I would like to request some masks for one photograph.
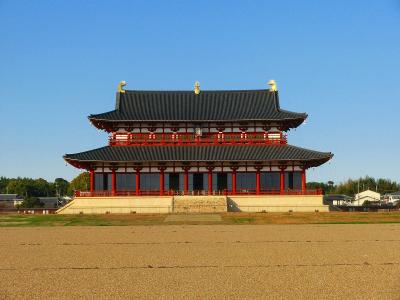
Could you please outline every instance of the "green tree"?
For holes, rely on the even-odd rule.
[[[381,194],[389,193],[400,190],[400,186],[399,184],[388,179],[383,179],[381,178],[377,179],[367,176],[366,177],[362,177],[358,179],[349,179],[346,181],[338,184],[334,189],[334,193],[340,194],[344,194],[349,196],[353,196],[359,192],[364,191],[368,189],[375,191]]]
[[[40,208],[44,206],[44,204],[40,202],[38,198],[36,197],[28,197],[26,198],[25,198],[21,205],[21,207],[26,208]]]
[[[33,196],[40,197],[40,196],[44,197],[55,196],[55,188],[53,184],[46,181],[45,179],[40,178],[33,181],[33,188],[34,190],[32,194]]]
[[[56,191],[56,195],[61,196],[59,197],[65,196],[68,192],[70,184],[68,181],[62,178],[56,178],[54,184]]]
[[[333,181],[331,185],[330,182],[326,183],[320,182],[308,182],[307,185],[307,189],[322,189],[323,193],[326,194],[330,194],[333,192],[334,188]]]
[[[55,196],[55,190],[54,185],[41,178],[37,179],[26,178],[22,178],[18,177],[18,178],[9,179],[6,188],[7,192],[13,194],[17,194],[26,197],[36,197]]]
[[[9,182],[9,179],[5,177],[1,176],[3,177],[0,177],[0,193],[7,193],[7,186]]]
[[[88,190],[90,185],[90,176],[88,172],[84,172],[79,175],[72,180],[69,186],[69,190],[68,194],[71,195],[73,194],[73,191],[78,190]]]

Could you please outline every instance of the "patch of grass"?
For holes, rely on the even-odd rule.
[[[244,224],[250,224],[254,225],[261,224],[381,224],[400,223],[400,212],[379,213],[375,212],[341,212],[319,213],[294,213],[225,213],[221,214],[222,221],[197,222],[193,221],[189,222],[184,221],[170,222],[164,222],[167,214],[121,214],[93,215],[0,215],[0,227],[17,227],[62,226],[126,226],[139,225],[143,226],[175,224],[179,225],[188,224],[235,224],[239,225]]]
[[[237,224],[250,223],[254,222],[257,219],[253,217],[240,217],[238,218],[233,218],[233,222]]]

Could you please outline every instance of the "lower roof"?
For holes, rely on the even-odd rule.
[[[95,163],[124,163],[128,162],[137,163],[157,162],[161,163],[176,162],[271,162],[278,162],[280,163],[296,161],[303,163],[309,167],[321,165],[333,157],[333,154],[329,152],[320,152],[289,145],[227,145],[221,146],[215,145],[211,146],[206,146],[108,146],[84,152],[72,154],[65,154],[64,159],[73,165],[82,164],[87,165]]]

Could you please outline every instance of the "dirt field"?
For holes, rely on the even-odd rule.
[[[0,227],[0,299],[77,298],[131,298],[200,299],[211,298],[280,299],[400,299],[400,224],[368,224],[332,225],[196,225],[60,227]]]

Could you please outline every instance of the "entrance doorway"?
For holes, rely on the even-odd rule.
[[[179,174],[177,173],[170,173],[169,176],[169,190],[178,191],[179,189]]]
[[[193,176],[193,191],[200,191],[204,190],[204,177],[202,173],[194,173]]]
[[[217,190],[219,191],[223,191],[228,189],[228,182],[227,173],[217,173]]]

